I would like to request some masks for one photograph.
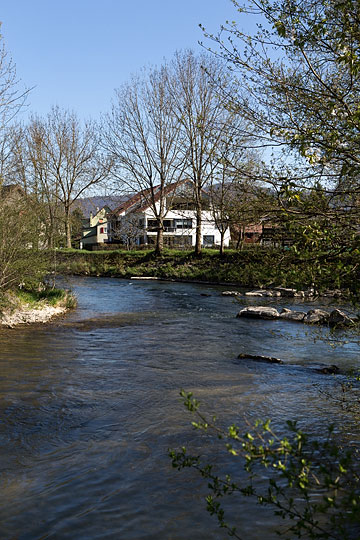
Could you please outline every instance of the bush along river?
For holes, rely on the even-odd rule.
[[[310,301],[285,298],[235,298],[220,295],[225,287],[193,284],[96,278],[70,278],[70,284],[78,299],[78,309],[50,325],[1,330],[0,430],[1,442],[1,474],[0,539],[43,539],[222,539],[228,536],[204,510],[206,486],[192,469],[180,473],[172,469],[167,448],[185,445],[200,453],[212,443],[191,428],[189,417],[178,396],[181,388],[191,391],[201,401],[203,410],[220,418],[225,423],[270,419],[280,434],[287,419],[297,419],[301,428],[320,437],[327,425],[339,419],[343,437],[356,443],[358,437],[350,417],[326,396],[335,394],[346,373],[359,367],[359,344],[351,339],[338,348],[333,346],[333,337],[321,339],[328,329],[277,320],[253,320],[235,317],[239,310],[248,306],[264,305],[305,311],[315,306]],[[241,532],[247,540],[276,538],[277,519],[270,510],[258,506],[248,498],[230,503],[230,509]],[[279,366],[237,357],[241,354],[280,357],[285,362]],[[316,367],[335,364],[340,368],[340,375],[325,375]],[[219,462],[230,459],[213,446],[215,457]]]

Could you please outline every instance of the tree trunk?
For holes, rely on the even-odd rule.
[[[200,200],[198,196],[198,199],[196,203],[196,233],[195,254],[200,256],[202,248],[201,243],[202,221],[202,211],[201,198]]]
[[[244,242],[245,232],[245,227],[243,226],[239,232],[238,239],[236,247],[237,251],[238,249],[242,250]]]
[[[70,208],[65,208],[65,226],[66,240],[66,244],[67,248],[71,248],[72,247],[71,240],[71,225],[70,212]]]
[[[163,249],[163,221],[164,220],[160,219],[158,221],[158,227],[156,241],[155,255],[159,255],[162,253]]]
[[[224,255],[224,243],[225,231],[221,230],[220,233],[220,248],[219,253],[220,251],[220,257],[223,257]]]
[[[49,214],[49,224],[47,236],[48,244],[51,250],[55,248],[55,222],[52,211],[50,209]]]

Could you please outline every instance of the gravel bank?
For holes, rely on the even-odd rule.
[[[24,307],[16,310],[14,312],[5,314],[0,318],[0,326],[10,328],[12,328],[19,325],[37,323],[45,323],[56,317],[65,313],[68,309],[64,306],[57,306],[57,307],[46,305],[42,305],[41,307],[35,308],[28,308]]]

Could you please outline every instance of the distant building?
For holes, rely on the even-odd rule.
[[[102,208],[97,210],[95,214],[90,213],[89,219],[84,219],[82,237],[80,241],[80,249],[92,248],[93,246],[97,246],[109,242],[108,229],[108,217],[111,212],[110,207],[106,206]]]
[[[157,221],[149,201],[149,194],[147,189],[136,194],[114,210],[111,220],[109,232],[111,242],[119,241],[127,244],[127,237],[132,233],[132,244],[138,246],[155,245],[157,233]],[[164,228],[163,233],[164,245],[168,247],[195,247],[196,229],[196,217],[195,206],[190,194],[189,182],[183,181],[169,186],[166,190]],[[220,232],[215,225],[211,210],[202,210],[202,246],[211,247],[220,244]],[[160,188],[154,195],[156,206],[160,205]],[[225,236],[225,246],[229,246],[230,238],[230,231],[228,230]]]
[[[107,206],[97,211],[95,215],[89,218],[88,226],[83,229],[82,247],[90,249],[102,245],[109,244],[113,245],[120,244],[128,246],[148,246],[155,245],[157,233],[157,221],[149,201],[150,190],[144,190],[133,195],[124,201],[111,212]],[[163,236],[165,246],[179,248],[183,247],[188,248],[195,246],[196,230],[196,215],[194,203],[189,194],[189,182],[184,181],[166,187],[164,227]],[[209,247],[220,245],[220,232],[215,225],[212,213],[205,201],[204,207],[208,208],[202,211],[202,246]],[[156,205],[160,205],[160,190],[159,185],[155,190],[154,197]],[[224,245],[228,247],[230,240],[230,230],[225,233]]]

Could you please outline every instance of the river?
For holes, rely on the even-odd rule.
[[[203,409],[229,423],[272,417],[275,428],[281,432],[286,419],[298,419],[301,427],[318,434],[322,426],[343,414],[318,388],[333,393],[339,378],[323,375],[312,370],[313,363],[336,364],[344,370],[360,367],[358,344],[350,342],[340,347],[330,347],[317,330],[289,322],[236,319],[235,315],[241,306],[256,304],[295,307],[292,299],[235,299],[221,295],[222,287],[181,283],[93,278],[71,278],[71,285],[79,301],[78,308],[62,319],[49,325],[2,330],[0,334],[0,358],[1,366],[0,397],[1,479],[0,540],[173,539],[226,539],[227,535],[205,511],[206,484],[191,470],[180,472],[172,469],[166,449],[184,444],[201,451],[204,440],[190,426],[191,419],[180,402],[179,389],[191,390],[201,402]],[[259,508],[248,500],[234,501],[232,511],[246,540],[277,538],[274,532],[276,522],[271,512]],[[284,360],[284,365],[269,365],[236,358],[240,352],[277,356]],[[342,419],[343,428],[351,438],[351,422]]]

